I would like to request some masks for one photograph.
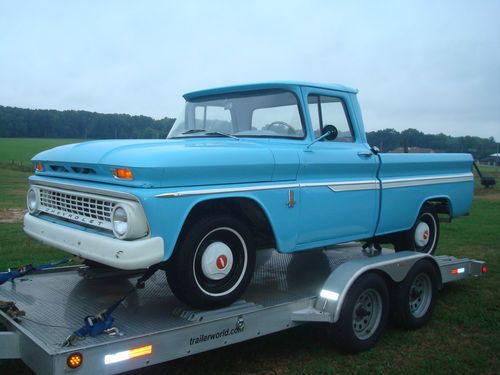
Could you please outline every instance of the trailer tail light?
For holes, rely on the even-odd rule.
[[[83,357],[81,353],[72,353],[74,354],[70,354],[67,359],[67,366],[72,369],[76,369],[76,368],[80,367],[83,362]]]
[[[483,265],[481,269],[482,274],[483,273],[486,273],[487,272],[487,268],[486,265]]]
[[[141,347],[127,350],[113,354],[109,354],[104,356],[104,361],[106,365],[115,363],[135,358],[152,354],[152,345],[148,345]]]
[[[451,273],[452,275],[456,275],[461,274],[465,272],[465,268],[461,267],[463,268],[460,268],[452,269]]]

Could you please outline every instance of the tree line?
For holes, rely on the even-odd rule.
[[[156,120],[146,116],[133,116],[125,114],[104,114],[86,111],[68,110],[64,111],[50,110],[37,110],[0,106],[0,137],[22,137],[104,139],[116,139],[165,138],[173,125],[175,119],[166,117],[160,120]],[[465,152],[472,153],[477,160],[497,152],[497,145],[493,137],[483,138],[472,136],[454,137],[443,134],[425,134],[415,129],[409,129],[399,132],[393,129],[385,129],[367,133],[368,142],[372,145],[380,148],[382,152],[389,152],[399,149],[412,151],[412,147],[426,148],[438,152]]]
[[[461,152],[471,153],[475,159],[480,159],[497,152],[497,144],[493,137],[485,138],[474,136],[465,136],[455,137],[443,134],[425,134],[415,129],[409,129],[399,132],[393,129],[385,129],[367,133],[367,138],[370,145],[379,147],[382,152],[390,152],[398,149],[411,151],[411,148],[415,147],[429,149],[435,152],[444,152],[448,153]]]
[[[160,120],[156,120],[146,116],[133,116],[126,114],[104,114],[86,111],[68,110],[63,111],[53,110],[37,110],[0,106],[0,137],[67,138],[95,139],[160,138],[166,137],[175,120],[167,117]]]

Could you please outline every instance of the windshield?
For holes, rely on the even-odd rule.
[[[199,98],[187,101],[184,109],[175,122],[167,138],[224,136],[231,135],[237,137],[270,137],[303,138],[305,134],[296,96],[290,92],[282,90],[265,91],[230,94],[219,96]]]

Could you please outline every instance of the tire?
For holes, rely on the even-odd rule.
[[[424,204],[419,213],[415,223],[411,229],[397,234],[394,238],[393,244],[396,251],[402,251],[407,250],[421,252],[429,254],[434,254],[438,244],[440,232],[439,220],[434,206],[427,204]]]
[[[375,346],[384,330],[387,324],[389,313],[389,304],[390,298],[386,282],[382,277],[375,273],[368,273],[359,277],[354,283],[349,290],[343,305],[338,322],[334,324],[334,338],[338,348],[342,351],[349,353],[358,353],[369,349]]]
[[[439,282],[439,278],[436,270],[429,260],[423,259],[416,263],[403,281],[394,287],[393,292],[393,305],[392,317],[395,324],[401,328],[409,330],[415,330],[425,325],[431,317],[435,305]]]
[[[173,293],[178,299],[194,308],[205,309],[217,308],[229,305],[238,299],[247,287],[252,277],[255,265],[255,248],[252,236],[246,225],[234,217],[220,214],[209,216],[198,221],[190,228],[183,232],[183,237],[174,254],[167,272],[167,279]]]

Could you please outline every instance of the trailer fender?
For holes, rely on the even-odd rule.
[[[343,303],[349,290],[352,285],[359,277],[367,272],[373,271],[382,273],[396,283],[401,282],[406,276],[415,263],[423,259],[429,259],[438,271],[438,275],[440,275],[438,266],[434,258],[428,254],[409,251],[396,252],[398,253],[363,258],[349,261],[341,265],[332,272],[324,284],[320,293],[320,296],[316,302],[315,309],[320,311],[329,317],[330,322],[335,323],[339,318]]]

